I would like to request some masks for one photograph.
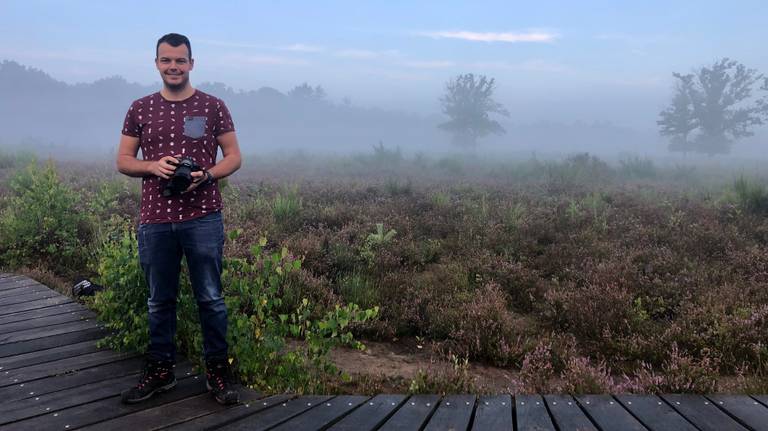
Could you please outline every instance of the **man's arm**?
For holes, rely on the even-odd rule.
[[[139,148],[139,138],[125,135],[121,135],[116,164],[118,171],[126,175],[133,177],[141,177],[153,175],[166,179],[174,172],[175,167],[168,162],[170,161],[178,164],[178,160],[171,156],[166,156],[156,161],[137,160],[137,156]]]
[[[236,171],[241,167],[241,155],[236,134],[233,130],[232,132],[223,133],[216,138],[220,147],[221,147],[223,157],[215,166],[208,170],[215,180],[227,177]]]

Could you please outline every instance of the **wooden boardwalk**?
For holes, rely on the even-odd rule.
[[[580,396],[556,395],[494,396],[454,395],[443,397],[437,395],[313,396],[274,395],[265,397],[251,390],[242,389],[243,403],[226,408],[217,404],[206,391],[202,376],[195,374],[188,362],[178,363],[176,371],[178,387],[143,404],[124,406],[119,401],[120,391],[136,382],[144,362],[140,356],[96,348],[95,341],[106,333],[94,318],[94,314],[73,300],[23,276],[0,274],[0,430],[148,430],[153,429],[190,430],[213,429],[236,430],[398,430],[713,430],[768,430],[768,396],[692,395],[590,395]]]

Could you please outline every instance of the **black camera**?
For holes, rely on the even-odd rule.
[[[178,163],[168,162],[173,165],[177,167],[176,168],[173,174],[166,184],[162,193],[164,197],[168,197],[179,194],[187,189],[193,181],[191,174],[193,172],[201,171],[204,169],[196,163],[193,159],[187,158],[181,158]]]

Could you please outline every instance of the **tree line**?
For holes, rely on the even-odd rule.
[[[676,80],[671,105],[662,111],[657,122],[661,135],[670,138],[669,150],[673,152],[696,153],[712,155],[729,153],[732,145],[737,139],[754,135],[754,127],[762,125],[768,120],[768,79],[761,73],[729,58],[722,58],[709,67],[702,67],[689,74],[672,73]],[[490,114],[509,116],[509,113],[503,105],[493,99],[495,79],[469,73],[456,76],[446,84],[445,93],[440,100],[443,112],[450,120],[437,126],[451,133],[455,144],[465,147],[475,147],[478,139],[491,134],[505,134],[505,130]]]

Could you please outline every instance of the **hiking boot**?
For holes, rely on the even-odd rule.
[[[150,398],[155,394],[167,391],[173,388],[177,383],[173,370],[174,364],[170,361],[160,361],[150,358],[148,358],[143,372],[138,384],[131,388],[122,392],[121,397],[122,402],[126,404],[132,404],[140,402]]]
[[[239,402],[239,393],[233,386],[229,365],[226,359],[220,360],[206,360],[206,384],[207,388],[213,395],[217,402],[223,405],[235,404]]]

